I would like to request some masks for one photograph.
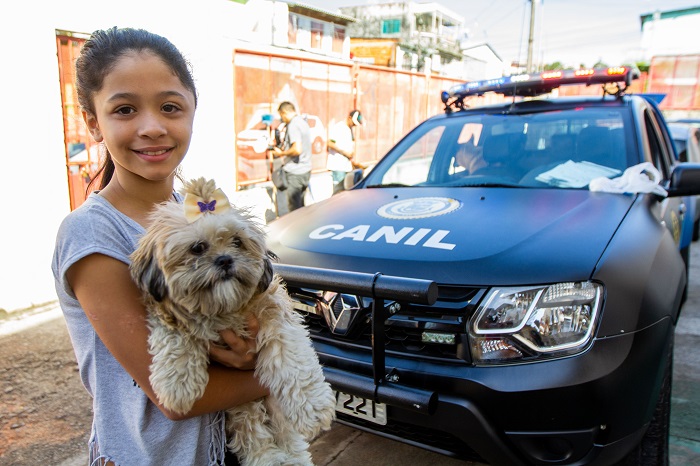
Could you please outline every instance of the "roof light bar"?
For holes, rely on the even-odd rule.
[[[628,87],[632,80],[638,78],[638,70],[629,67],[621,66],[619,67],[548,71],[535,74],[524,74],[479,81],[472,81],[454,86],[440,95],[444,104],[454,98],[461,99],[465,97],[482,95],[487,92],[492,92],[510,96],[534,96],[547,93],[558,87],[566,85],[581,85],[602,84],[618,82],[624,82]]]

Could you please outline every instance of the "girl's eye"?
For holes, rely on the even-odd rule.
[[[207,243],[203,241],[199,241],[199,242],[193,244],[190,249],[191,253],[195,254],[196,255],[200,255],[207,251],[209,247]]]
[[[231,241],[232,246],[239,248],[242,246],[242,242],[240,238],[238,237],[233,237]]]
[[[123,115],[129,115],[133,113],[134,111],[134,109],[133,108],[124,106],[125,107],[120,107],[115,110],[115,114],[116,113]]]
[[[173,113],[179,110],[179,107],[173,104],[166,104],[162,106],[162,110],[166,113]]]

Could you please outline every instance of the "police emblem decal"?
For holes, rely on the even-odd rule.
[[[456,199],[440,197],[424,197],[403,200],[390,203],[383,206],[377,210],[377,214],[385,218],[400,220],[416,219],[433,217],[450,213],[460,208],[462,203]]]

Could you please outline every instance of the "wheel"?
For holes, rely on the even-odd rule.
[[[680,252],[685,265],[686,277],[689,277],[689,270],[690,250],[690,246],[682,249]],[[688,294],[688,282],[687,280],[684,288],[681,302],[682,304],[686,302]]]
[[[661,389],[651,422],[644,436],[638,446],[634,449],[620,462],[615,466],[669,466],[669,439],[673,362],[673,335],[672,335]]]

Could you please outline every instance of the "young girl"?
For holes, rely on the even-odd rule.
[[[224,463],[225,443],[223,410],[264,396],[268,393],[253,376],[255,339],[239,339],[230,330],[221,333],[229,348],[212,346],[209,382],[204,395],[185,416],[169,412],[158,401],[149,382],[150,356],[147,349],[148,330],[140,294],[129,275],[129,257],[148,224],[148,215],[153,206],[174,196],[174,178],[190,144],[197,94],[188,64],[182,55],[167,39],[143,30],[113,28],[94,32],[85,44],[76,63],[77,91],[85,122],[93,138],[104,147],[106,155],[100,171],[102,175],[100,190],[92,193],[83,205],[67,216],[59,229],[52,266],[58,295],[78,361],[82,382],[93,398],[93,424],[90,439],[90,464],[141,465],[203,465]],[[250,321],[250,329],[255,334],[258,322]]]

